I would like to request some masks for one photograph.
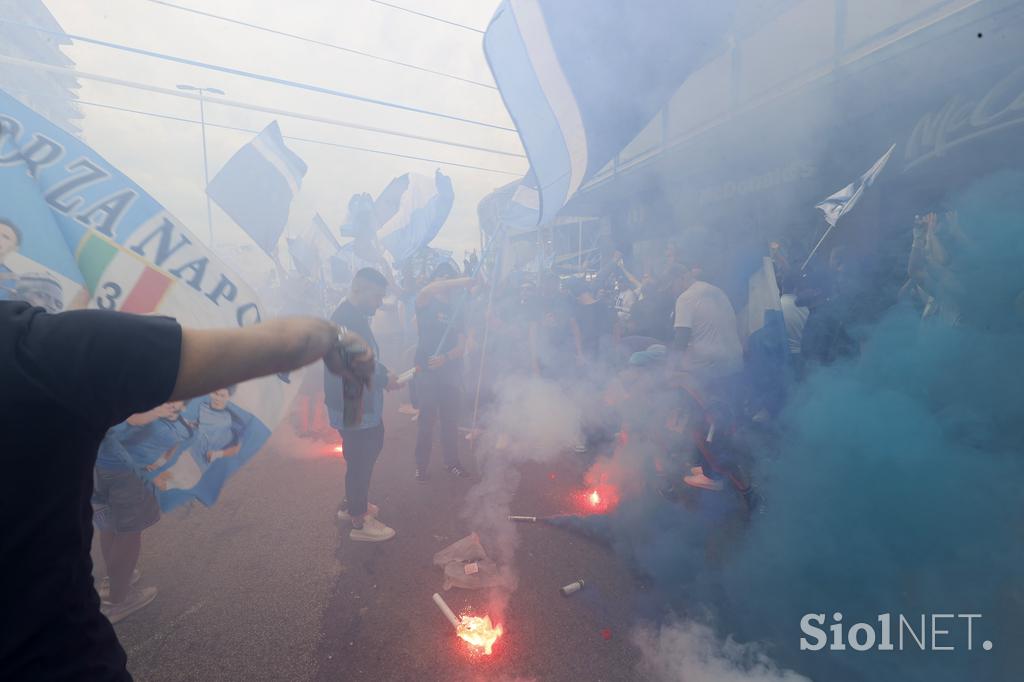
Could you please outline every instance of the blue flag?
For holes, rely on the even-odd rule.
[[[396,178],[389,186],[403,189],[399,195],[388,201],[394,204],[394,210],[379,231],[380,242],[392,256],[396,264],[403,262],[431,242],[438,233],[449,215],[455,197],[451,180],[438,169],[433,178],[411,173]],[[389,194],[386,190],[381,196],[389,196],[395,192]]]
[[[273,253],[287,222],[293,198],[298,194],[307,166],[300,157],[286,147],[276,120],[270,124],[254,139],[235,153],[211,181],[207,189],[208,195],[269,254]]]
[[[518,130],[540,193],[540,223],[549,223],[578,189],[604,166],[642,130],[690,74],[722,47],[732,22],[733,0],[678,0],[503,0],[485,33],[484,48],[493,76]]]
[[[341,248],[324,219],[317,212],[304,231],[295,237],[288,237],[288,248],[294,267],[299,274],[314,280],[322,280],[327,274],[326,269],[332,258],[338,254]]]
[[[13,246],[0,250],[0,299],[24,299],[53,313],[80,307],[172,316],[187,327],[233,327],[259,322],[262,310],[254,291],[145,191],[82,142],[0,90],[0,229],[14,235]],[[166,511],[195,499],[212,505],[227,479],[261,449],[296,390],[274,376],[225,388],[189,401],[172,401],[130,419],[108,432],[100,451],[100,464],[131,469],[154,487],[160,506]]]

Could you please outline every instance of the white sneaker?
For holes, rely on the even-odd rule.
[[[103,601],[109,600],[109,590],[110,588],[109,575],[99,580],[96,586],[97,592]],[[138,582],[141,577],[141,574],[138,569],[133,569],[133,570],[130,580],[130,585],[133,586]]]
[[[721,481],[713,480],[702,473],[699,475],[693,475],[684,477],[684,482],[689,486],[711,491],[721,491],[723,488],[723,484]]]
[[[396,531],[371,516],[367,516],[363,523],[363,527],[358,529],[354,527],[350,532],[350,539],[355,541],[378,542],[389,540],[395,536]]]
[[[703,476],[704,474],[702,466],[695,466],[691,468],[691,475],[696,476]]]
[[[132,588],[125,600],[116,604],[107,601],[101,602],[101,612],[107,617],[111,624],[115,624],[151,603],[157,595],[157,588],[153,587],[140,588]]]
[[[367,516],[376,517],[379,513],[379,507],[372,503],[368,503],[367,508]],[[352,518],[347,509],[345,510],[338,510],[337,517],[340,521],[348,521]]]

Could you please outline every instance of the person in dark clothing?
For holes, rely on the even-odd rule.
[[[532,369],[535,375],[555,381],[570,380],[576,377],[578,369],[584,365],[581,333],[575,317],[574,302],[569,296],[561,291],[561,285],[558,275],[547,273],[542,277],[540,291],[535,303],[535,313],[530,325],[530,344]]]
[[[642,350],[652,344],[670,344],[674,337],[673,316],[676,296],[672,290],[672,282],[662,279],[647,284],[643,288],[641,298],[631,307],[629,336],[643,337],[643,342],[631,347],[631,351]]]
[[[443,263],[435,271],[432,282],[420,291],[416,299],[416,312],[419,338],[415,358],[417,372],[414,380],[419,410],[415,451],[416,479],[421,482],[428,480],[428,467],[433,443],[434,423],[439,422],[442,456],[448,472],[458,477],[467,476],[458,459],[458,421],[462,398],[461,383],[461,360],[465,350],[465,335],[459,302],[454,294],[472,287],[476,281],[472,278],[456,278],[454,268]]]
[[[840,359],[855,356],[859,351],[859,345],[850,332],[857,295],[856,277],[852,265],[848,263],[845,249],[837,247],[830,256],[828,267],[811,270],[806,274],[797,290],[796,305],[808,308],[809,312],[803,331],[801,342],[802,356],[806,366],[829,365]]]
[[[351,426],[345,426],[344,414],[350,400],[345,379],[327,370],[324,377],[325,401],[331,425],[338,430],[342,438],[344,456],[346,464],[345,498],[338,511],[338,519],[351,521],[350,538],[357,541],[380,542],[394,537],[395,531],[378,520],[379,508],[368,501],[369,489],[374,465],[383,447],[384,427],[382,419],[383,405],[383,391],[398,389],[397,379],[378,361],[372,382],[362,402],[361,420]],[[332,315],[331,321],[358,334],[367,342],[375,357],[379,357],[379,348],[370,326],[370,319],[382,305],[388,284],[387,279],[374,268],[363,268],[356,273],[351,284],[349,294]]]
[[[595,297],[591,287],[587,283],[577,280],[569,290],[575,299],[574,317],[580,332],[581,348],[583,356],[588,363],[601,363],[611,360],[612,350],[618,338],[618,319],[614,308],[606,299]]]
[[[5,474],[0,479],[0,583],[6,587],[0,614],[0,680],[129,680],[126,656],[109,621],[101,614],[99,597],[94,587],[91,560],[93,471],[101,441],[111,427],[161,404],[197,397],[245,380],[294,370],[322,358],[331,370],[365,382],[373,368],[373,357],[360,338],[322,319],[287,318],[234,329],[212,330],[183,329],[174,319],[95,310],[51,314],[22,302],[0,301],[0,466]]]

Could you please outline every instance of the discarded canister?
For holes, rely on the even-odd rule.
[[[568,596],[578,591],[584,587],[585,583],[583,579],[580,579],[575,582],[571,583],[560,588],[561,591],[564,596]]]

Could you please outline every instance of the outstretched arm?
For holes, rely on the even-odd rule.
[[[416,307],[419,308],[429,304],[433,300],[447,292],[463,288],[467,289],[474,285],[477,280],[471,277],[464,277],[447,280],[439,280],[432,282],[421,289],[416,298]]]
[[[294,317],[269,321],[241,328],[208,330],[182,329],[181,356],[177,378],[170,400],[183,400],[208,393],[221,387],[260,377],[298,369],[322,358],[329,370],[348,379],[368,381],[373,372],[374,356],[364,341],[355,333],[340,335],[338,326],[325,320],[308,317]]]

